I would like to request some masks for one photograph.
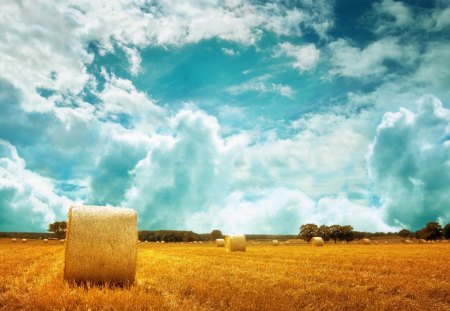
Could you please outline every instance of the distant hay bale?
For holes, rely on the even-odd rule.
[[[194,245],[195,244],[199,243],[197,241],[193,241]]]
[[[48,243],[48,239],[44,239],[43,241],[44,243]]]
[[[449,241],[447,240],[442,240],[442,243],[449,243]]]
[[[370,239],[365,238],[361,240],[361,244],[364,245],[371,245],[372,243]]]
[[[418,242],[420,244],[426,244],[427,243],[425,239],[419,239]]]
[[[433,239],[431,242],[432,243],[436,243]]]
[[[21,239],[22,244],[23,243],[27,243],[27,239]]]
[[[64,243],[65,241],[66,240],[62,239],[61,238],[60,243]]]
[[[374,244],[377,245],[380,243],[378,241],[374,241]]]
[[[324,244],[324,242],[322,238],[320,237],[313,237],[310,242],[311,244],[311,246],[323,246]]]
[[[287,245],[291,243],[288,241],[283,242]]]
[[[161,241],[162,244],[167,243],[165,241]]]
[[[204,242],[202,241],[197,242],[200,244],[201,244]]]
[[[216,239],[215,242],[217,247],[223,247],[225,246],[225,242],[224,239]]]
[[[384,241],[385,244],[389,244],[389,242],[388,241]]]
[[[244,235],[226,235],[224,240],[225,244],[225,248],[227,252],[243,251],[244,253],[246,250],[246,239]]]
[[[280,244],[278,240],[273,240],[272,243],[273,246],[278,246]]]
[[[82,281],[107,282],[131,283],[135,280],[137,247],[136,243],[137,237],[137,214],[133,209],[98,206],[71,206],[68,215],[67,235],[66,239],[64,275],[65,280]]]
[[[11,241],[12,243],[16,243],[17,241],[17,239],[16,238],[12,238]]]
[[[411,240],[407,239],[402,242],[405,244],[413,244],[413,242]]]

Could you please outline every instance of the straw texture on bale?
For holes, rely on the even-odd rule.
[[[17,241],[17,239],[15,238],[13,238],[11,239],[12,243],[16,243]]]
[[[361,242],[362,245],[371,245],[372,243],[370,239],[364,238],[366,239],[362,239]]]
[[[278,246],[280,244],[278,240],[273,240],[272,243],[273,246]]]
[[[96,206],[73,206],[69,209],[65,253],[64,279],[68,280],[81,281],[108,282],[131,283],[135,280],[137,247],[136,243],[137,237],[137,214],[133,209]]]
[[[313,237],[310,242],[312,246],[323,246],[324,244],[324,242],[322,238],[320,237]]]
[[[244,235],[226,235],[224,240],[225,242],[225,248],[227,252],[243,251],[244,253],[246,250],[246,239]]]
[[[27,243],[27,239],[22,239],[21,242],[23,243]]]
[[[223,247],[225,246],[225,242],[224,239],[216,239],[215,242],[217,247]]]

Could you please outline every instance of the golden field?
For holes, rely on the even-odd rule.
[[[112,287],[96,285],[77,286],[63,281],[64,244],[52,240],[47,244],[37,240],[13,244],[10,239],[2,239],[0,243],[0,310],[450,310],[450,244],[439,243],[422,245],[414,244],[409,245],[397,244],[380,245],[330,244],[320,248],[303,245],[282,245],[275,247],[267,243],[255,245],[248,243],[246,253],[228,253],[212,244],[170,244],[142,243],[138,244],[137,282],[129,287]]]

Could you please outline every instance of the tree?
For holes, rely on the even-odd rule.
[[[422,229],[424,234],[424,238],[427,240],[434,240],[442,238],[442,235],[443,231],[441,225],[437,222],[430,222],[425,226],[426,227]]]
[[[338,239],[342,239],[342,227],[339,225],[333,225],[331,226],[330,227],[330,236],[335,242],[336,244]]]
[[[325,242],[328,242],[330,240],[330,236],[331,230],[330,232],[330,227],[329,227],[325,225],[321,225],[318,229],[318,233],[317,231],[318,236],[322,237]]]
[[[445,239],[450,239],[450,224],[449,224],[445,225],[445,226],[443,230],[443,234]]]
[[[318,228],[316,224],[305,224],[300,227],[299,237],[307,242],[309,242],[312,238],[313,237],[318,235]]]
[[[213,230],[211,233],[211,240],[214,241],[217,239],[219,239],[223,237],[222,232],[219,230]]]
[[[47,231],[55,233],[55,234],[58,239],[62,239],[65,238],[66,233],[67,229],[67,222],[65,221],[56,221],[56,222],[49,224],[49,226]]]
[[[341,238],[342,240],[346,240],[347,243],[352,240],[354,239],[354,234],[353,227],[349,225],[346,225],[341,227]]]
[[[398,232],[398,235],[404,239],[405,239],[409,238],[413,236],[413,233],[410,231],[406,229],[403,229]]]

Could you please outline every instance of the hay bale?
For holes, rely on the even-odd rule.
[[[418,242],[420,244],[426,244],[427,243],[425,239],[419,239]]]
[[[60,242],[60,243],[64,243],[65,241],[65,239],[61,239]]]
[[[23,243],[27,243],[27,239],[21,239],[22,244]]]
[[[288,241],[283,242],[287,245],[291,243]]]
[[[361,244],[364,245],[371,245],[372,243],[370,239],[365,238],[361,240]]]
[[[413,242],[411,240],[407,239],[402,242],[405,244],[413,244]]]
[[[167,243],[165,241],[161,241],[162,244]]]
[[[324,242],[322,238],[320,237],[313,237],[310,242],[311,246],[323,246],[324,244]]]
[[[17,239],[16,238],[12,238],[11,241],[12,243],[16,243],[17,241]]]
[[[278,246],[280,244],[278,240],[273,240],[272,243],[273,246]]]
[[[449,241],[447,240],[442,240],[442,243],[449,243]]]
[[[69,209],[65,254],[64,276],[65,280],[104,282],[133,283],[135,277],[137,248],[136,241],[138,237],[137,230],[137,214],[133,209],[98,206],[73,206]]]
[[[385,244],[389,244],[389,242],[388,241],[384,241]]]
[[[217,247],[223,247],[225,246],[225,242],[224,239],[216,239],[215,242]]]
[[[44,239],[43,241],[44,243],[48,243],[48,239]]]
[[[374,241],[374,244],[377,245],[380,243],[378,241]]]
[[[226,235],[224,240],[225,244],[225,248],[227,252],[243,251],[244,253],[246,250],[246,239],[244,235]]]

